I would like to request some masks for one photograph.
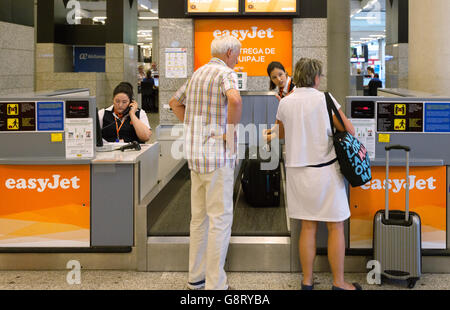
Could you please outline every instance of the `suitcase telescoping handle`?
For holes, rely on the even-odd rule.
[[[401,145],[389,145],[385,147],[386,153],[386,169],[385,192],[385,219],[388,220],[389,218],[389,186],[388,182],[389,178],[389,151],[393,149],[398,150],[404,150],[406,153],[406,177],[405,181],[406,185],[405,202],[405,221],[409,221],[409,163],[409,157],[410,147]]]

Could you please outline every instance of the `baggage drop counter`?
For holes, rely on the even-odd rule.
[[[356,188],[349,188],[351,215],[348,228],[348,248],[356,253],[371,253],[373,233],[373,219],[377,210],[384,209],[385,193],[385,146],[389,144],[402,144],[410,147],[410,210],[420,214],[422,225],[422,253],[427,256],[450,256],[449,206],[450,144],[450,98],[422,98],[347,97],[346,113],[355,127],[357,136],[366,147],[371,158],[372,180],[363,186]],[[404,152],[390,151],[389,209],[405,210],[405,159]],[[424,259],[424,270],[450,272],[450,262],[426,265],[428,260]]]
[[[242,158],[236,166],[235,175],[233,222],[225,269],[229,271],[270,271],[287,272],[291,271],[291,245],[289,223],[286,213],[284,189],[284,171],[282,166],[280,206],[272,207],[253,207],[247,203],[241,186],[242,164]],[[148,206],[148,271],[187,271],[189,259],[189,230],[191,206],[190,193],[191,186],[190,179],[190,173],[186,163],[173,177]],[[263,129],[271,127],[275,122],[278,101],[272,92],[241,92],[243,107],[241,122],[245,130],[239,131],[239,149],[242,157],[250,141],[261,143],[260,137]],[[161,128],[158,138],[162,146],[162,156],[167,163],[172,161],[170,151],[177,142],[169,128]],[[262,125],[259,132],[251,132],[251,125]]]
[[[151,192],[157,182],[159,143],[141,145],[141,151],[130,151],[96,152],[96,108],[95,97],[58,94],[50,96],[38,94],[33,97],[0,97],[0,197],[0,269],[67,269],[66,264],[71,260],[77,260],[85,269],[113,269],[146,270],[146,206],[151,198]]]

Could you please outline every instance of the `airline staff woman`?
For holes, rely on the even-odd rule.
[[[291,77],[289,77],[283,65],[279,62],[271,62],[267,68],[267,72],[270,79],[270,90],[273,90],[277,88],[277,92],[276,97],[280,100],[284,97],[291,93],[295,86]]]
[[[133,100],[133,88],[131,84],[127,82],[122,82],[113,90],[113,105],[105,109],[100,110],[98,114],[103,139],[109,142],[129,142],[136,141],[140,143],[144,143],[150,139],[152,133],[146,113],[142,110],[138,108],[137,102]]]

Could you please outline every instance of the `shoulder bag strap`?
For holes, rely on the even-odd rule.
[[[345,126],[340,114],[335,105],[328,92],[325,92],[326,101],[328,114],[329,114],[330,124],[333,133],[333,137],[335,133],[334,128],[335,128],[332,116],[331,110],[332,110],[343,127],[345,130]]]

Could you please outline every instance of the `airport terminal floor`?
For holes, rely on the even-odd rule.
[[[450,0],[382,0],[0,0],[0,291],[39,290],[57,291],[144,290],[146,294],[187,294],[189,286],[207,286],[206,294],[218,293],[209,288],[229,288],[243,295],[250,291],[269,291],[292,296],[308,288],[321,291],[344,288],[356,282],[366,291],[408,291],[418,295],[426,290],[450,291],[450,65],[449,57]],[[213,166],[212,155],[229,156],[221,134],[207,126],[216,118],[225,121],[238,120],[235,168]],[[212,83],[208,77],[199,88],[197,71],[211,69],[224,71],[229,82]],[[287,116],[295,126],[286,126],[272,142],[267,141],[266,130]],[[330,112],[334,100],[339,103],[347,133],[334,133],[333,128],[341,128]],[[224,36],[236,43],[223,54],[214,51]],[[302,282],[312,267],[314,288]],[[206,251],[195,256],[194,249],[207,240]],[[208,189],[198,183],[212,175],[221,175],[208,183]],[[190,119],[195,121],[191,146],[188,124]],[[189,150],[199,158],[189,161]],[[310,67],[318,70],[306,79]],[[200,168],[192,174],[188,165]],[[295,149],[296,143],[310,141]]]
[[[80,284],[68,284],[66,278],[68,271],[0,271],[0,290],[186,290],[187,272],[146,272],[124,271],[111,271],[105,270],[99,271],[87,270],[81,272]],[[248,272],[227,272],[229,284],[232,290],[300,290],[301,273],[270,273]],[[367,273],[346,273],[345,278],[349,283],[359,282],[364,290],[409,290],[403,281],[393,280],[387,280],[381,285],[367,284]],[[413,290],[450,290],[450,274],[424,274]],[[331,290],[332,277],[330,273],[316,273],[314,277],[315,290]]]

